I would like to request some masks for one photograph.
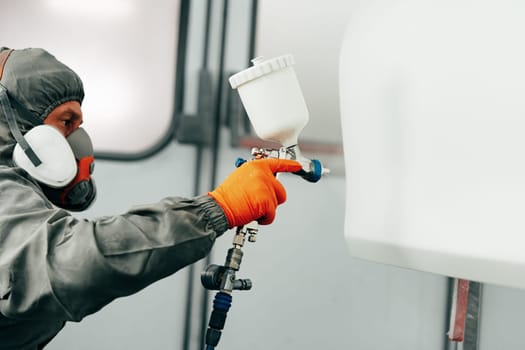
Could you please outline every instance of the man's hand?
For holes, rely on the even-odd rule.
[[[228,220],[230,228],[244,225],[256,219],[261,224],[268,224],[272,223],[275,217],[276,207],[281,204],[286,200],[286,192],[282,184],[276,179],[275,174],[279,172],[298,172],[302,167],[297,161],[270,158],[268,159],[254,160],[246,162],[230,174],[222,184],[217,187],[214,191],[207,193],[222,207]]]

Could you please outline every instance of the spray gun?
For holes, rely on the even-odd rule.
[[[309,115],[298,80],[293,69],[294,61],[292,55],[285,55],[270,59],[259,57],[252,60],[253,66],[230,77],[229,81],[233,89],[237,89],[243,104],[257,135],[264,140],[277,142],[283,146],[277,149],[269,148],[253,148],[251,152],[253,159],[274,158],[296,160],[302,165],[302,169],[295,174],[310,182],[316,182],[330,170],[323,167],[319,160],[306,158],[302,155],[298,145],[298,136],[308,121]],[[233,290],[249,290],[252,286],[251,279],[236,279],[236,272],[239,271],[243,255],[242,249],[246,240],[255,243],[259,225],[255,221],[237,229],[233,239],[233,245],[228,251],[224,265],[210,265],[201,273],[201,282],[206,289],[218,291],[213,302],[213,308],[206,334],[206,342],[207,350],[211,350],[218,344],[225,322],[227,313],[231,305]],[[238,159],[235,166],[240,166],[246,160]]]

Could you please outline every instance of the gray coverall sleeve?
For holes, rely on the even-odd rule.
[[[9,213],[0,213],[0,311],[4,316],[17,319],[59,319],[77,321],[101,308],[116,298],[134,293],[154,282],[167,276],[205,256],[211,248],[215,239],[227,229],[227,221],[221,208],[208,195],[191,199],[167,198],[155,204],[139,206],[122,215],[102,218],[95,220],[78,220],[65,211],[50,206],[36,193],[28,193],[27,189],[22,192],[12,191],[2,206],[9,206]]]

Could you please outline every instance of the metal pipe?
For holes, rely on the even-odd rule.
[[[216,185],[217,172],[218,166],[218,157],[220,142],[220,136],[222,104],[222,97],[224,74],[225,51],[226,45],[226,37],[228,18],[228,13],[229,1],[227,0],[223,0],[222,22],[220,48],[219,64],[216,95],[216,104],[214,126],[214,132],[212,142],[212,171],[211,175],[210,188],[214,188]],[[201,326],[201,350],[205,345],[205,337],[207,326],[207,319],[209,311],[208,302],[209,304],[209,294],[208,290],[204,289],[202,291]],[[205,264],[209,265],[211,261],[211,254],[208,254],[205,259]]]
[[[194,286],[195,282],[195,266],[191,264],[188,268],[188,273],[186,293],[185,318],[183,337],[183,350],[189,350],[191,342],[192,319]],[[200,180],[202,176],[203,146],[199,143],[197,143],[195,149],[196,152],[194,178],[195,179],[193,193],[195,196],[200,194]],[[211,0],[208,0],[205,25],[203,53],[202,67],[206,68],[208,63],[209,31],[211,19]],[[181,21],[183,20],[189,23],[190,4],[190,0],[183,0],[180,7],[184,6],[185,11],[181,11]],[[183,97],[182,92],[177,101],[181,113],[183,104]],[[184,45],[184,52],[179,51],[179,59],[186,56],[186,45]],[[187,34],[183,40],[187,41]],[[180,75],[183,76],[185,72],[181,72]],[[187,24],[186,26],[186,34],[187,32]],[[184,82],[181,79],[181,84]],[[182,87],[180,90],[184,90]]]
[[[257,18],[258,4],[258,0],[252,0],[250,33],[249,40],[248,59],[247,66],[251,66],[251,60],[255,57],[255,53],[257,26]],[[244,120],[243,126],[245,133],[249,133],[251,129],[251,124],[249,119],[246,113],[243,113],[244,117],[243,122]]]

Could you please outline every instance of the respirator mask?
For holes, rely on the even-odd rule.
[[[87,209],[96,198],[96,187],[94,181],[91,177],[94,167],[93,146],[87,133],[83,128],[78,128],[66,138],[61,134],[59,130],[49,125],[37,125],[23,135],[18,126],[15,113],[10,101],[6,88],[0,84],[0,106],[7,119],[9,128],[17,142],[13,152],[13,160],[16,165],[23,169],[38,182],[47,198],[54,204],[67,210],[80,211]],[[41,123],[17,102],[13,101],[22,113],[36,123]]]

